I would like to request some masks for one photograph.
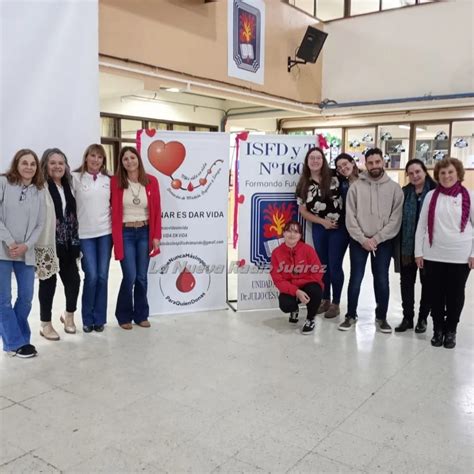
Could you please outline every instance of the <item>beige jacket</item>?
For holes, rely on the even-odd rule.
[[[39,279],[44,280],[59,272],[59,263],[56,251],[56,216],[53,202],[49,192],[45,192],[45,220],[42,232],[38,240],[35,245],[35,253],[36,269]]]
[[[375,180],[370,177],[366,171],[360,175],[359,179],[350,186],[346,202],[346,226],[350,236],[361,244],[368,238],[373,238],[379,243],[392,239],[397,235],[401,226],[404,196],[401,187],[384,173],[380,179]]]

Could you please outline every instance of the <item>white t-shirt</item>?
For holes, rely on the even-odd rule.
[[[426,196],[420,214],[415,237],[415,257],[422,257],[427,260],[432,261],[451,263],[467,263],[470,256],[474,257],[474,193],[469,191],[471,202],[469,219],[463,232],[460,231],[462,203],[462,194],[455,197],[448,196],[440,193],[437,200],[433,232],[433,241],[431,247],[429,243],[428,226],[428,215],[429,207],[434,191],[430,191]]]
[[[110,178],[100,173],[95,181],[92,174],[87,173],[73,172],[73,187],[75,194],[79,227],[79,237],[83,239],[100,237],[112,233],[110,199]]]

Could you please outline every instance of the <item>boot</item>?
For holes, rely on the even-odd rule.
[[[408,329],[412,329],[413,327],[413,320],[407,319],[408,318],[403,318],[399,326],[398,325],[395,329],[396,332],[404,332]]]
[[[59,334],[56,331],[53,326],[51,322],[41,322],[41,327],[39,332],[41,336],[48,340],[54,341],[58,341],[60,338]]]
[[[65,311],[63,316],[60,317],[60,321],[64,324],[64,328],[65,332],[71,334],[75,334],[76,332],[76,327],[74,321],[74,313],[69,312]]]
[[[455,347],[456,345],[456,332],[447,332],[445,336],[444,343],[444,347],[448,349],[451,349]]]
[[[324,317],[327,319],[331,319],[337,317],[340,313],[340,311],[339,304],[330,303],[328,310],[325,312]]]
[[[330,305],[330,301],[328,300],[323,299],[321,302],[317,311],[317,314],[321,314],[326,312],[327,311],[328,311]]]
[[[441,347],[443,344],[444,334],[442,330],[436,329],[438,330],[434,330],[434,332],[433,336],[431,340],[431,345],[435,347]]]
[[[415,329],[415,333],[422,333],[426,332],[427,326],[427,319],[419,317]]]

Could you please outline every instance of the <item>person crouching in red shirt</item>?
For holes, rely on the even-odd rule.
[[[307,305],[307,319],[302,329],[302,333],[306,335],[313,333],[315,326],[315,317],[321,301],[323,286],[323,278],[324,270],[321,265],[319,258],[314,248],[302,241],[302,228],[298,221],[290,221],[285,225],[283,232],[284,242],[272,251],[271,262],[271,276],[274,284],[280,292],[279,299],[280,309],[285,313],[290,313],[289,322],[294,323],[298,322],[298,301]]]

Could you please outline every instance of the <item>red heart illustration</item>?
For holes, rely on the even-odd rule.
[[[245,199],[245,196],[243,195],[239,195],[238,198],[238,200],[237,200],[239,204],[243,204]]]
[[[153,137],[156,133],[156,129],[147,129],[145,130],[146,134],[150,137]]]
[[[148,148],[148,158],[153,167],[160,172],[167,176],[171,176],[179,167],[184,161],[186,154],[186,150],[183,144],[176,141],[172,141],[165,144],[162,140],[156,140],[151,143]]]

